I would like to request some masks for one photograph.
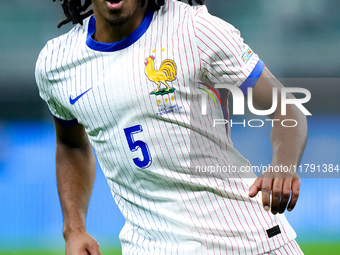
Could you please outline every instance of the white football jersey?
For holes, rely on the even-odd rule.
[[[215,89],[214,84],[226,84],[238,86],[244,91],[255,84],[265,65],[242,39],[238,30],[231,25],[209,14],[205,6],[193,7],[174,0],[170,0],[157,12],[147,11],[143,22],[130,36],[116,43],[100,43],[93,40],[95,16],[86,19],[83,26],[77,24],[70,32],[48,42],[38,58],[36,69],[36,79],[41,96],[47,103],[54,117],[63,125],[72,125],[79,123],[83,125],[94,148],[115,200],[126,220],[120,235],[123,254],[260,254],[282,246],[295,238],[295,233],[283,215],[274,215],[263,210],[260,196],[250,199],[247,192],[255,177],[253,173],[211,171],[210,165],[239,169],[250,164],[233,146],[230,137],[230,127],[223,125],[212,126],[214,119],[228,119],[227,92]],[[202,114],[202,98],[207,95],[207,115]]]

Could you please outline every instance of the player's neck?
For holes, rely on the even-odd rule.
[[[95,32],[93,36],[93,39],[99,42],[106,43],[111,43],[116,42],[122,40],[127,37],[132,33],[139,27],[143,20],[145,15],[146,10],[146,6],[138,9],[134,15],[127,20],[124,24],[120,25],[113,25],[108,22],[104,17],[98,14],[97,16],[95,11],[94,11],[96,23],[95,21]]]

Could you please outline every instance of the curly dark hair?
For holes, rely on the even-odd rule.
[[[92,0],[85,0],[83,4],[82,5],[82,0],[61,0],[59,1],[63,1],[62,6],[66,19],[62,21],[58,24],[58,28],[70,22],[74,24],[79,24],[83,25],[83,20],[93,14],[93,10],[92,9],[88,10],[88,9],[92,3]],[[154,11],[158,10],[165,4],[165,0],[149,0],[148,3],[149,8],[150,8]],[[204,0],[196,0],[194,1],[198,4],[204,4]],[[189,5],[193,5],[193,0],[188,0]],[[147,0],[142,0],[141,5],[144,6],[146,1]],[[54,3],[57,0],[53,0]]]

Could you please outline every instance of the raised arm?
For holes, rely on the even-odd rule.
[[[307,123],[305,115],[295,105],[287,104],[287,112],[285,116],[281,115],[281,97],[279,92],[278,101],[278,106],[274,113],[268,116],[272,119],[277,119],[281,121],[274,122],[271,133],[271,143],[273,151],[271,166],[298,166],[307,141]],[[264,173],[258,178],[250,188],[248,196],[253,197],[260,191],[262,191],[262,199],[265,210],[270,210],[273,214],[285,212],[286,207],[289,212],[294,208],[299,196],[300,182],[300,178],[292,167],[292,171],[287,173]],[[262,75],[254,87],[253,92],[253,98],[255,109],[269,109],[272,104],[272,87],[278,88],[278,92],[283,87],[277,79],[271,74],[267,68],[264,68]],[[280,124],[283,119],[294,119],[299,124],[295,127],[285,127]],[[272,200],[270,205],[270,194],[272,191]],[[290,93],[289,97],[294,97]]]
[[[98,243],[88,234],[85,228],[85,222],[88,206],[92,191],[95,178],[96,168],[96,163],[92,147],[88,139],[83,126],[79,124],[69,127],[62,126],[56,121],[54,121],[55,127],[57,144],[56,153],[56,163],[57,183],[59,196],[62,209],[64,222],[63,233],[66,244],[66,255],[73,255],[84,254],[99,255],[100,251]]]

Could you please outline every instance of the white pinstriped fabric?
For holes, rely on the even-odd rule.
[[[233,26],[209,14],[205,6],[194,7],[172,0],[168,0],[163,8],[150,16],[150,22],[146,22],[138,29],[139,35],[134,34],[118,45],[96,43],[87,35],[94,17],[85,20],[83,26],[77,25],[68,33],[48,42],[38,58],[36,69],[36,78],[41,97],[46,101],[53,115],[64,125],[77,123],[84,125],[116,202],[127,222],[120,235],[124,254],[261,254],[281,247],[295,238],[296,234],[282,215],[275,216],[263,210],[260,197],[251,200],[247,194],[254,175],[250,174],[225,176],[218,174],[207,177],[195,172],[195,166],[222,165],[239,167],[250,164],[234,148],[230,138],[230,128],[221,125],[214,129],[211,123],[214,118],[228,117],[224,95],[221,91],[222,107],[217,107],[212,100],[208,100],[208,116],[202,116],[200,102],[203,91],[216,83],[226,83],[241,86],[256,68],[263,68],[256,53],[248,54],[248,59],[243,60],[249,49]],[[164,92],[165,84],[161,83],[162,95],[155,91],[157,86],[155,76],[167,58],[176,64],[176,79],[172,81],[163,81],[175,90]],[[269,238],[266,230],[278,225],[282,233]],[[175,70],[169,63],[167,73]]]

